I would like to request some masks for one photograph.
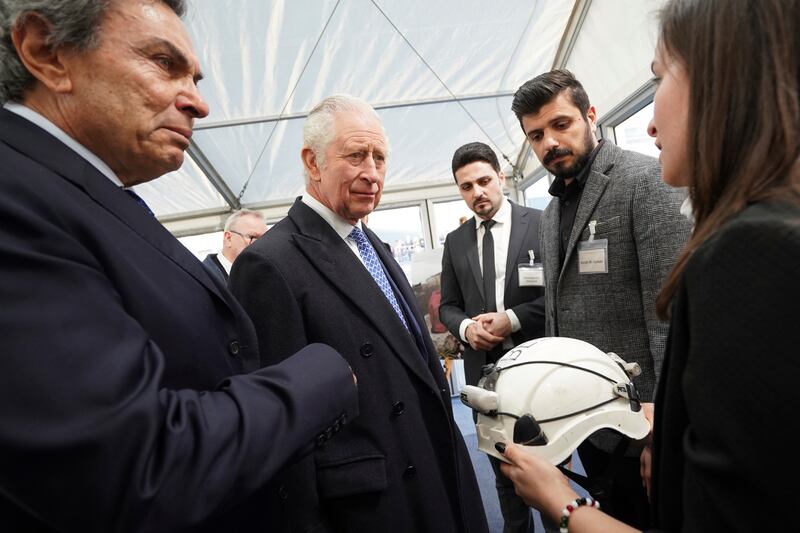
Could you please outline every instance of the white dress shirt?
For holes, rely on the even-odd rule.
[[[352,239],[348,238],[353,229],[354,225],[334,212],[308,193],[304,193],[301,198],[302,202],[322,217],[344,241],[363,265],[364,263],[363,259],[358,251],[357,245]],[[354,226],[363,229],[360,220]]]
[[[231,271],[232,267],[232,262],[221,252],[217,254],[217,259],[228,275],[230,276]]]
[[[512,219],[510,202],[504,197],[500,207],[492,218],[496,223],[491,229],[494,245],[495,272],[496,276],[495,281],[496,308],[498,312],[505,311],[510,320],[513,332],[519,331],[521,327],[519,320],[513,310],[505,309],[504,302],[504,296],[506,273],[506,263],[510,238]],[[477,250],[481,272],[483,271],[482,259],[483,239],[485,228],[480,224],[485,220],[476,215],[474,217],[477,229]],[[467,327],[476,322],[470,318],[463,320],[459,327],[459,335],[463,341],[467,342],[465,333]],[[510,337],[504,340],[503,348],[513,348],[513,342]]]

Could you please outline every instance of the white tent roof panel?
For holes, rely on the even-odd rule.
[[[552,67],[575,9],[591,5],[567,63],[583,81],[600,114],[646,80],[652,45],[652,12],[660,0],[506,0],[499,2],[470,0],[191,0],[186,22],[206,77],[199,86],[211,108],[210,116],[197,122],[191,154],[179,171],[136,188],[162,220],[215,212],[221,214],[240,204],[252,207],[289,204],[304,188],[300,156],[303,120],[315,103],[333,93],[350,93],[375,105],[384,122],[392,151],[384,190],[419,189],[452,181],[449,165],[453,151],[462,144],[480,139],[514,162],[525,140],[510,109],[512,94],[523,82]]]

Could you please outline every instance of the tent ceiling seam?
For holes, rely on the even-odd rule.
[[[514,165],[495,141],[467,109],[460,100],[438,74],[430,65],[399,28],[394,23],[375,1],[377,0],[371,0],[371,2],[393,28],[423,63],[426,67],[436,78],[453,99],[462,109],[470,119],[481,131],[507,162],[515,169]]]
[[[231,209],[237,209],[240,205],[238,199],[235,194],[230,188],[211,162],[208,159],[203,151],[197,144],[195,140],[191,140],[187,150],[188,154],[194,161],[211,184],[224,199]]]
[[[296,90],[303,78],[303,76],[312,58],[313,58],[319,44],[326,32],[330,22],[337,10],[341,0],[338,0],[334,6],[303,67],[292,89],[287,97],[279,115],[279,117],[284,113]],[[280,121],[276,121],[250,172],[236,200],[240,202],[262,158],[264,153],[272,138],[279,122]]]
[[[574,6],[566,25],[565,29],[555,54],[552,69],[562,68],[566,65],[576,43],[581,29],[591,6],[593,0],[575,0]],[[529,157],[531,149],[530,145],[526,140],[520,148],[516,159],[522,174],[523,164]]]
[[[511,65],[517,55],[522,42],[532,24],[533,17],[539,6],[539,0],[536,0],[532,8],[527,21],[512,52],[509,57],[508,61],[498,84],[498,91],[502,88],[510,70]],[[494,102],[498,116],[508,139],[513,146],[515,140],[507,127],[506,121],[503,120],[504,114],[500,108],[499,99]],[[521,172],[518,167],[512,164],[513,173],[512,178],[516,181],[522,178]]]
[[[204,124],[195,126],[195,131],[252,125],[291,120],[302,119],[308,117],[309,111],[300,112],[277,115],[248,118],[235,119]],[[447,103],[451,103],[457,101],[452,97],[446,97],[423,99],[416,99],[412,101],[392,102],[380,104],[372,104],[372,107],[376,110],[432,105]],[[457,100],[466,101],[488,99],[497,99],[505,97],[513,96],[514,91],[501,91],[497,92],[459,96]]]

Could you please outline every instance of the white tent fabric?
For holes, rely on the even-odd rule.
[[[318,101],[332,93],[349,93],[365,99],[378,109],[390,140],[391,152],[385,192],[419,187],[421,196],[427,186],[453,183],[448,164],[455,148],[468,141],[483,140],[507,159],[509,168],[524,145],[524,137],[510,109],[513,92],[527,79],[552,68],[579,13],[584,15],[567,64],[584,81],[593,100],[609,108],[647,80],[652,52],[652,12],[661,3],[657,0],[504,0],[498,3],[477,0],[191,0],[186,22],[206,77],[199,86],[211,109],[209,117],[197,122],[192,144],[182,169],[136,188],[162,221],[225,213],[241,205],[253,208],[288,205],[303,190],[304,182],[300,157],[303,118]]]

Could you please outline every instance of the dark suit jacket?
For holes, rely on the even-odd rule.
[[[459,326],[463,320],[481,313],[485,307],[480,260],[478,254],[475,219],[471,218],[446,237],[442,261],[440,319],[454,336],[459,339]],[[536,258],[540,258],[539,239],[538,234],[541,211],[512,204],[511,231],[506,262],[505,289],[503,299],[505,308],[513,310],[520,322],[522,328],[511,336],[515,346],[529,339],[541,337],[544,333],[544,287],[519,287],[518,265],[529,261],[528,250],[533,250]],[[500,344],[489,353],[472,350],[468,343],[464,343],[465,376],[467,384],[476,385],[479,378],[482,366],[496,361],[505,351]]]
[[[415,533],[486,532],[487,525],[477,484],[466,447],[453,418],[449,390],[430,338],[424,335],[425,358],[362,263],[323,218],[298,199],[285,218],[243,252],[234,263],[230,286],[254,321],[262,348],[262,363],[273,364],[309,342],[328,342],[346,357],[358,379],[360,417],[317,451],[312,460],[286,473],[280,481],[285,507],[293,531],[335,531],[351,533]],[[418,325],[425,324],[407,280],[385,245],[368,229],[364,230]]]
[[[213,281],[200,264],[154,217],[73,151],[29,121],[0,108],[0,355],[0,529],[11,532],[212,531],[265,531],[271,516],[256,492],[299,448],[307,446],[344,411],[352,415],[356,407],[351,375],[345,362],[326,346],[310,347],[287,364],[246,375],[236,375],[259,367],[256,336],[248,317],[222,284]]]
[[[653,497],[657,525],[665,531],[728,532],[769,530],[764,521],[764,509],[770,509],[795,489],[798,470],[796,461],[788,457],[799,431],[797,379],[800,374],[800,330],[797,325],[800,296],[800,208],[776,202],[753,204],[722,227],[694,253],[684,273],[682,285],[674,301],[668,347],[655,402]],[[785,526],[774,526],[785,531],[795,530],[787,516]]]
[[[222,281],[226,285],[229,277],[227,272],[218,259],[218,254],[208,254],[202,262],[203,266],[212,274]]]

